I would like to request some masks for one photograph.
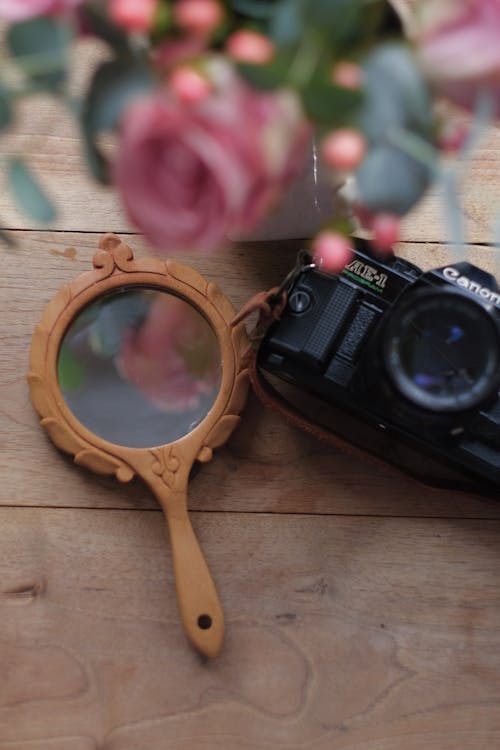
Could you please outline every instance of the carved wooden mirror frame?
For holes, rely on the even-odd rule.
[[[46,307],[34,334],[30,354],[30,371],[27,376],[33,404],[42,418],[40,424],[59,448],[73,455],[76,463],[101,474],[114,474],[120,482],[128,482],[136,475],[142,477],[158,499],[167,517],[171,541],[177,592],[182,621],[188,638],[199,651],[208,656],[215,656],[221,647],[224,629],[223,615],[216,589],[191,525],[187,510],[187,484],[193,461],[208,462],[212,457],[212,451],[226,441],[240,420],[239,414],[245,404],[248,388],[247,372],[241,366],[241,356],[248,343],[244,326],[229,327],[236,311],[214,282],[207,282],[196,270],[170,260],[166,261],[151,258],[135,260],[131,249],[112,233],[103,236],[93,260],[94,270],[84,273],[62,288]],[[127,285],[161,289],[181,297],[202,314],[212,327],[217,337],[223,364],[221,386],[215,401],[205,418],[187,435],[171,443],[153,448],[133,448],[116,445],[99,437],[84,427],[72,413],[60,389],[57,374],[57,362],[62,339],[70,324],[86,306],[111,291]]]

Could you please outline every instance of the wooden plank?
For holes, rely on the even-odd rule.
[[[66,109],[54,98],[39,96],[19,103],[14,129],[2,136],[2,155],[21,155],[27,160],[59,207],[59,217],[47,228],[80,231],[128,231],[132,229],[113,190],[101,187],[90,178],[82,156],[82,150],[78,127]],[[460,189],[467,229],[468,242],[482,243],[492,241],[494,222],[499,210],[497,196],[500,190],[500,133],[497,127],[491,127],[479,143]],[[433,190],[407,218],[404,227],[405,240],[441,242],[446,240],[446,230],[439,190]],[[75,49],[71,92],[80,94],[84,91],[94,66],[106,55],[102,45],[86,40]],[[13,202],[6,184],[4,170],[0,170],[0,226],[14,228],[38,228],[18,210]]]
[[[496,225],[500,214],[500,205],[498,199],[500,188],[500,131],[498,126],[491,126],[477,145],[472,159],[459,184],[459,200],[464,220],[465,240],[471,243],[491,243],[498,240]],[[403,238],[408,241],[439,242],[450,240],[441,188],[437,186],[432,188],[417,206],[406,217],[403,224]]]
[[[188,646],[178,621],[167,541],[160,512],[0,509],[1,547],[0,750],[143,750],[206,750],[263,749],[366,750],[492,750],[500,745],[500,609],[498,605],[500,523],[437,520],[283,517],[237,514],[196,514],[195,525],[220,591],[228,625],[220,658],[205,664]]]
[[[190,503],[194,509],[288,512],[489,517],[500,517],[500,504],[453,492],[433,492],[402,476],[394,475],[323,445],[286,424],[282,419],[265,411],[255,398],[251,398],[241,426],[228,445],[217,452],[213,462],[203,467],[190,486]],[[99,237],[93,234],[20,232],[15,234],[19,245],[16,251],[2,251],[0,349],[0,504],[146,508],[157,507],[140,482],[122,486],[110,479],[94,476],[74,466],[71,460],[56,450],[42,432],[30,401],[24,377],[32,333],[44,307],[61,285],[89,267]],[[237,307],[258,290],[268,288],[278,282],[292,263],[295,250],[292,245],[256,244],[245,248],[233,248],[212,256],[182,258],[194,265],[209,278],[217,280]],[[408,245],[401,248],[403,254],[427,267],[442,264],[452,257],[446,247],[434,245]],[[494,253],[485,247],[470,248],[470,258],[488,268],[494,264]],[[139,237],[130,237],[130,243],[139,254],[147,250]],[[64,247],[72,248],[66,255]]]

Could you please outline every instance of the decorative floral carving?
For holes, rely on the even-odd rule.
[[[166,485],[171,488],[173,487],[177,473],[181,465],[181,461],[175,454],[174,445],[168,445],[163,448],[152,449],[150,452],[154,459],[152,466],[153,472],[158,476],[160,476]]]
[[[241,420],[239,413],[244,407],[247,396],[249,384],[248,381],[248,369],[241,369],[235,379],[233,389],[226,408],[228,413],[219,420],[207,436],[202,447],[197,456],[197,460],[202,463],[209,462],[212,458],[214,449],[224,444],[228,439]]]
[[[239,415],[244,407],[247,398],[249,382],[248,379],[248,369],[241,369],[235,379],[234,386],[230,397],[227,409],[228,414],[233,415]]]
[[[213,450],[208,445],[204,445],[199,452],[196,458],[198,462],[204,463],[208,463],[212,459],[213,455]]]
[[[172,278],[179,280],[188,285],[205,296],[207,289],[207,282],[196,269],[189,267],[170,259],[166,261],[166,267],[169,274]]]
[[[93,447],[89,447],[76,453],[74,459],[76,464],[84,466],[99,474],[114,474],[119,481],[124,482],[128,482],[134,477],[135,473],[132,468],[127,465],[122,461]]]
[[[240,421],[240,417],[236,415],[231,415],[229,414],[222,417],[216,424],[208,435],[205,444],[212,448],[217,448],[225,443]]]
[[[218,285],[211,281],[208,285],[206,293],[208,298],[217,309],[223,316],[225,318],[230,320],[233,315],[233,309],[231,303],[223,293]]]
[[[108,233],[103,236],[99,243],[99,249],[94,256],[93,261],[94,268],[100,269],[108,276],[115,272],[120,271],[128,273],[137,272],[158,273],[164,275],[168,274],[167,267],[164,261],[154,258],[141,259],[138,261],[134,260],[134,255],[132,249],[124,243],[113,233]]]
[[[45,380],[39,375],[31,371],[26,377],[29,385],[31,398],[33,404],[37,412],[41,415],[48,415],[50,412],[50,407],[48,389]]]
[[[100,279],[106,278],[114,272],[116,265],[114,256],[109,251],[100,250],[95,253],[93,260],[93,265],[96,271],[100,272]]]
[[[76,436],[58,417],[46,416],[41,420],[41,425],[48,434],[56,446],[68,453],[75,454],[80,451],[83,446],[82,442]]]

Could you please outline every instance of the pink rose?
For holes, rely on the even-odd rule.
[[[425,0],[417,7],[420,13],[417,38],[420,49],[420,56],[425,70],[441,92],[456,103],[469,109],[474,109],[479,92],[484,89],[492,91],[496,104],[496,112],[500,117],[500,0]]]
[[[125,331],[120,353],[115,360],[118,369],[125,380],[132,383],[153,403],[162,411],[177,412],[196,408],[203,394],[215,396],[220,373],[220,356],[217,340],[209,325],[199,313],[183,300],[172,295],[157,294],[152,303],[147,316],[139,329],[131,328]]]
[[[222,244],[227,233],[250,230],[263,218],[288,182],[301,167],[309,130],[294,94],[285,92],[271,94],[256,92],[245,84],[227,63],[214,59],[207,62],[204,71],[212,83],[211,93],[201,101],[189,103],[176,98],[171,91],[166,90],[135,101],[126,109],[122,123],[121,144],[114,171],[115,180],[130,218],[154,246],[165,252],[182,249],[211,250]]]
[[[45,15],[56,15],[63,14],[74,9],[83,0],[0,0],[0,18],[12,22],[23,21],[35,17]]]

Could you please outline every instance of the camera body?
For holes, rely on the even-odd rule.
[[[494,276],[464,261],[425,272],[413,264],[394,256],[383,262],[371,255],[365,243],[358,243],[351,260],[337,276],[306,265],[293,281],[283,315],[268,331],[259,348],[258,361],[260,368],[300,387],[298,393],[308,391],[336,408],[341,417],[332,431],[342,434],[343,419],[359,425],[346,439],[377,455],[381,437],[391,436],[394,445],[406,445],[416,457],[426,457],[466,477],[468,481],[492,488],[500,486],[500,288]],[[390,455],[383,457],[395,464],[404,463]]]

